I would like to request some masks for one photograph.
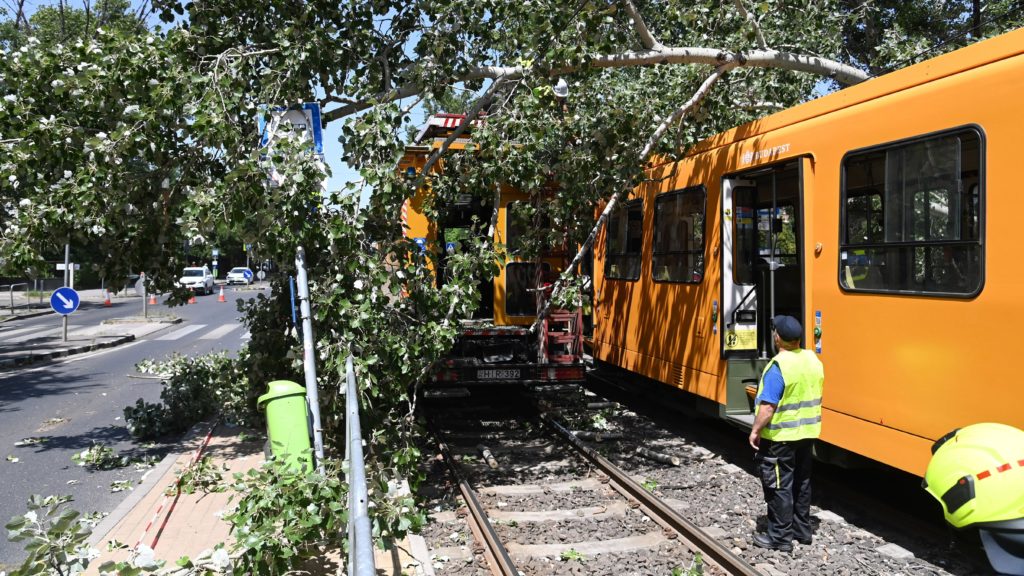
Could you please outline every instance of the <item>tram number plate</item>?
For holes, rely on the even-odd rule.
[[[519,379],[521,373],[520,369],[482,369],[477,371],[477,378],[480,380],[514,380]]]

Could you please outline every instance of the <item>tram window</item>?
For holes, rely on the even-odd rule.
[[[537,265],[533,263],[519,263],[513,262],[507,264],[505,270],[505,285],[506,289],[505,300],[505,311],[508,316],[536,316],[536,293],[533,289],[537,284]]]
[[[789,185],[784,181],[789,174],[784,172],[775,175],[777,184],[781,185],[773,199],[772,191],[772,175],[761,176],[752,186],[737,187],[734,191],[734,256],[733,277],[736,284],[753,285],[762,280],[772,261],[780,267],[796,267],[800,265],[798,240],[799,220],[795,180],[790,180]]]
[[[704,238],[706,193],[704,186],[697,186],[656,196],[655,203],[654,244],[652,265],[652,273],[655,281],[699,283],[703,277]]]
[[[954,132],[848,155],[843,163],[843,216],[839,282],[844,289],[855,290],[970,296],[980,290],[983,266],[982,242],[980,237],[982,196],[981,180],[982,152],[980,136],[974,129]]]
[[[643,230],[643,208],[642,199],[637,199],[624,204],[613,213],[608,222],[606,240],[606,252],[605,277],[611,279],[635,280],[639,278],[640,271]]]

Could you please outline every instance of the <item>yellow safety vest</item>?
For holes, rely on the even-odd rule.
[[[776,355],[764,369],[758,386],[757,397],[761,395],[765,375],[773,364],[779,366],[785,384],[783,393],[771,421],[761,432],[760,437],[775,441],[792,441],[809,438],[817,438],[821,432],[822,396],[824,376],[822,363],[814,353],[803,349],[790,351],[784,350]],[[760,410],[760,402],[755,409]]]

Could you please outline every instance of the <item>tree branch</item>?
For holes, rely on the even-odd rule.
[[[585,253],[592,247],[597,235],[608,219],[620,200],[634,188],[631,182],[610,197],[605,207],[587,238],[572,261],[562,273],[554,285],[550,296],[530,328],[531,333],[536,333],[542,321],[549,313],[551,304],[563,288],[568,279],[582,260]],[[661,123],[647,141],[640,154],[640,159],[646,159],[671,126],[685,116],[693,112],[708,94],[713,86],[730,70],[739,66],[735,61],[719,66],[702,84],[690,99],[665,119]]]
[[[842,85],[857,84],[869,78],[866,73],[854,67],[829,59],[774,50],[756,50],[745,52],[733,52],[712,48],[688,47],[664,47],[659,50],[632,51],[614,54],[594,56],[589,65],[595,68],[621,68],[660,64],[701,64],[716,66],[730,64],[734,67],[754,67],[783,69],[810,73],[833,78]],[[423,91],[424,87],[419,84],[409,84],[378,94],[371,98],[336,108],[324,114],[325,121],[330,122],[359,112],[379,103],[388,102],[413,96]],[[452,83],[500,77],[510,80],[522,78],[526,69],[520,66],[486,66],[476,68],[459,78],[454,79]],[[549,74],[554,77],[578,71],[581,67],[567,66],[552,69]]]
[[[743,0],[734,0],[734,3],[741,14],[745,19],[753,28],[760,48],[764,50],[768,50],[768,46],[758,22],[757,21],[750,12],[748,12],[743,4]]]
[[[659,51],[665,47],[654,38],[642,17],[630,0],[625,0],[625,10],[631,19],[634,28],[641,40],[642,45],[648,50]]]
[[[476,118],[484,107],[489,104],[497,90],[504,82],[505,78],[499,77],[491,85],[467,113],[456,129],[446,138],[441,147],[433,152],[424,165],[412,191],[414,191],[422,186],[430,171],[444,153],[447,151],[451,144],[461,136]]]

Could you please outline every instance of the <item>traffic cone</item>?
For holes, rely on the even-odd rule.
[[[105,290],[104,291],[104,297],[105,299],[103,303],[104,307],[108,307],[112,306],[110,295],[109,291]]]
[[[148,304],[151,305],[156,305],[157,303],[157,299],[155,294],[151,294],[149,300]]]
[[[192,294],[189,300],[188,301],[189,304],[196,304],[197,300],[196,299],[195,292],[192,292]]]
[[[226,302],[223,285],[220,288],[219,298],[218,296],[218,302]]]

